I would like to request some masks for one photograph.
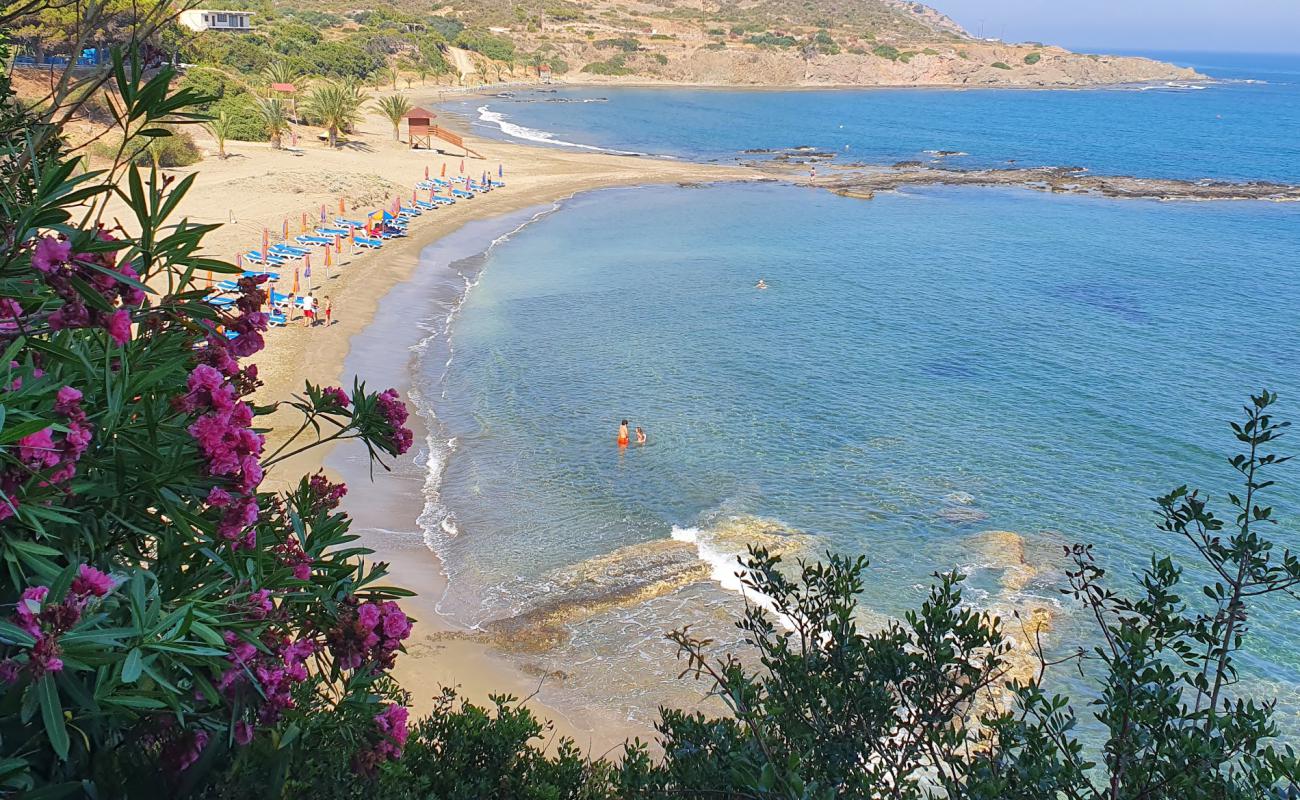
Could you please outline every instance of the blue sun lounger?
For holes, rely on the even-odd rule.
[[[240,290],[237,282],[232,280],[223,280],[216,283],[216,288],[223,292],[236,292]]]
[[[327,236],[333,235],[346,236],[351,233],[351,228],[331,227],[319,227],[314,230],[318,235]]]
[[[507,185],[503,181],[492,179],[489,180],[489,185],[494,188],[503,188]]]
[[[416,206],[425,211],[430,211],[438,209],[438,204],[430,201],[416,200]]]
[[[405,206],[401,206],[399,216],[403,215],[416,216],[420,216],[422,212],[418,207]]]
[[[360,229],[365,227],[365,223],[353,220],[348,220],[337,216],[334,220],[334,224],[340,226]]]
[[[278,272],[266,271],[254,271],[251,270],[243,272],[243,277],[254,277],[265,276],[272,282],[279,280],[280,275]]]
[[[442,196],[434,196],[431,201],[440,205],[454,205],[457,201],[453,198]]]
[[[303,248],[285,244],[271,245],[270,250],[273,255],[279,255],[293,259],[300,258],[310,254],[310,250]]]
[[[375,249],[382,247],[383,243],[382,239],[375,239],[362,236],[356,236],[356,244],[365,247]]]
[[[287,319],[283,313],[276,312],[270,314],[268,317],[268,324],[272,327],[284,327],[287,323]]]
[[[205,298],[205,302],[209,305],[218,308],[224,308],[234,305],[236,299],[232,297],[216,295],[211,295]]]
[[[286,259],[273,253],[266,254],[266,258],[263,258],[263,254],[258,250],[246,252],[243,257],[245,261],[257,264],[266,264],[281,265],[285,263]]]
[[[333,237],[305,235],[300,235],[294,240],[303,245],[310,245],[329,246],[334,244]]]
[[[423,180],[416,183],[415,188],[423,190],[427,190],[432,188],[436,185],[434,181],[430,180]]]
[[[466,199],[474,199],[474,193],[461,189],[452,188],[451,192],[454,197]]]

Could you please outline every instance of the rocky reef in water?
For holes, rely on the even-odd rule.
[[[948,186],[1012,186],[1054,193],[1099,195],[1107,197],[1172,201],[1194,201],[1261,200],[1277,202],[1300,202],[1300,185],[1261,181],[1239,182],[1212,180],[1189,180],[1091,174],[1081,167],[1060,167],[965,169],[922,165],[918,162],[901,162],[894,167],[855,169],[818,182],[818,186],[845,196],[869,199],[877,192],[894,190],[907,186],[943,185]]]

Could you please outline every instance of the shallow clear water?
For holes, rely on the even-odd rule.
[[[971,572],[971,600],[1000,610],[1044,606],[1058,615],[1052,644],[1066,648],[1082,623],[1059,598],[1061,543],[1094,542],[1121,586],[1155,549],[1186,556],[1186,547],[1155,531],[1152,498],[1186,481],[1224,500],[1235,444],[1226,425],[1250,393],[1266,386],[1282,394],[1281,416],[1300,420],[1300,206],[1262,203],[1162,203],[1051,195],[1012,189],[912,189],[862,201],[783,185],[615,189],[579,196],[462,268],[481,272],[445,342],[420,363],[420,395],[440,440],[453,442],[427,524],[452,580],[443,609],[477,625],[541,608],[562,622],[562,644],[535,658],[548,669],[564,668],[592,705],[615,705],[634,715],[673,695],[675,668],[661,634],[686,622],[723,634],[735,602],[672,565],[657,584],[654,546],[677,538],[718,562],[780,527],[795,551],[866,553],[874,564],[862,604],[871,614],[896,614],[921,601],[930,573],[958,566]],[[1294,605],[1259,616],[1247,671],[1294,714],[1300,661]],[[1123,106],[1158,93],[998,93],[1046,130],[1051,115],[1098,114],[1120,120]],[[1195,173],[1286,177],[1300,168],[1249,137],[1234,135],[1218,161],[1205,149]],[[1152,175],[1182,163],[1130,140],[1061,142],[1101,158],[1147,160],[1116,169]],[[926,125],[953,114],[953,131],[970,131],[967,104],[996,93],[918,92],[899,102],[924,104]],[[647,103],[696,132],[714,112],[683,105],[678,92],[618,92],[605,107]],[[742,103],[754,119],[773,107],[770,93],[698,93],[698,102]],[[1289,521],[1300,508],[1300,481],[1291,467],[1273,500]],[[648,430],[649,444],[622,451],[613,444],[617,422],[625,417]],[[1209,90],[1168,93],[1160,104],[1203,104]],[[641,140],[601,141],[599,123],[583,141],[637,150]],[[1013,580],[1019,547],[1031,569],[1027,580]],[[1005,139],[998,146],[1041,147],[1041,139]],[[1284,526],[1277,536],[1294,547],[1300,540]],[[1186,130],[1168,130],[1171,153]],[[916,138],[913,148],[955,145]],[[986,531],[1015,531],[1015,538],[987,538]]]
[[[968,155],[943,159],[946,165],[961,167],[1005,166],[1010,159],[1023,166],[1081,165],[1099,173],[1152,177],[1300,181],[1300,59],[1294,56],[1173,55],[1169,59],[1194,67],[1222,82],[1062,91],[983,89],[891,89],[757,92],[710,89],[563,88],[552,91],[522,91],[506,97],[450,103],[443,106],[476,121],[475,133],[503,136],[502,121],[516,135],[612,149],[696,159],[734,159],[744,150],[806,145],[838,153],[840,162],[886,163],[935,157],[933,151],[959,151]]]

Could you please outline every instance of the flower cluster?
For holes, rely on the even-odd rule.
[[[204,729],[186,730],[179,727],[174,717],[168,716],[160,716],[153,719],[152,724],[153,729],[141,737],[141,744],[156,751],[159,764],[167,774],[175,776],[187,770],[198,760],[209,740],[209,734]]]
[[[191,372],[187,381],[188,392],[176,402],[181,411],[203,413],[188,428],[206,462],[206,471],[210,476],[230,478],[235,489],[234,493],[220,486],[211,488],[206,500],[209,506],[223,510],[217,533],[235,547],[252,548],[255,535],[251,527],[259,515],[255,492],[264,474],[259,460],[264,444],[263,436],[252,430],[253,410],[249,405],[239,400],[235,388],[217,368],[200,363]]]
[[[291,568],[294,577],[298,580],[305,581],[310,579],[314,559],[304,551],[296,538],[291,536],[284,542],[275,546],[271,549],[277,556],[280,563]]]
[[[36,640],[28,654],[26,668],[34,680],[49,673],[62,671],[63,665],[58,639],[81,620],[84,610],[91,601],[108,595],[114,587],[113,578],[97,569],[82,563],[64,599],[58,603],[48,603],[49,586],[33,586],[24,590],[16,606],[14,620],[16,625]],[[5,659],[0,665],[0,683],[15,683],[23,672],[23,663],[13,659]]]
[[[305,661],[316,652],[316,643],[309,639],[296,640],[268,631],[261,637],[262,648],[241,639],[233,631],[226,631],[224,638],[231,650],[227,657],[232,666],[224,671],[217,682],[217,687],[228,699],[242,698],[251,717],[236,724],[236,736],[250,740],[255,726],[274,725],[285,711],[295,706],[292,694],[293,686],[309,678]]]
[[[393,666],[398,650],[411,631],[411,621],[394,601],[369,601],[359,604],[355,597],[348,597],[339,615],[336,625],[326,633],[326,640],[340,668],[355,670],[368,663],[374,669],[389,669]]]
[[[145,304],[146,294],[136,285],[123,280],[138,281],[140,275],[127,263],[117,264],[113,252],[73,253],[70,241],[53,236],[45,236],[36,240],[31,255],[31,263],[47,285],[64,301],[50,316],[48,322],[51,329],[103,327],[118,344],[125,344],[131,339],[131,318],[129,310]],[[104,310],[99,303],[88,305],[76,284],[92,288],[112,310]],[[101,228],[97,234],[100,241],[111,242],[115,239]]]
[[[357,753],[353,760],[354,769],[358,772],[367,775],[373,774],[381,763],[386,761],[400,759],[409,734],[408,725],[408,710],[404,707],[393,704],[386,704],[381,712],[374,717],[375,731],[374,742]]]
[[[18,439],[13,451],[19,463],[0,471],[0,489],[10,501],[0,503],[0,521],[13,516],[20,488],[30,476],[48,472],[41,477],[40,486],[49,486],[66,482],[75,475],[76,465],[93,439],[93,428],[81,406],[82,393],[75,388],[64,386],[58,390],[54,410],[65,418],[66,433],[56,434],[53,428],[46,428]]]
[[[330,411],[344,411],[351,405],[351,400],[345,390],[340,387],[327,387],[321,392],[325,402],[325,410]]]
[[[310,476],[308,486],[310,508],[314,511],[331,511],[338,507],[342,499],[347,493],[347,485],[340,483],[332,483],[320,472]]]
[[[386,422],[391,429],[391,435],[397,454],[403,454],[409,450],[413,442],[413,434],[405,425],[409,415],[406,405],[402,402],[396,389],[390,388],[377,396],[377,407]]]

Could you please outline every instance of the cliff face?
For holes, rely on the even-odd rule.
[[[665,80],[708,84],[763,85],[954,86],[1073,87],[1145,82],[1194,80],[1200,77],[1195,71],[1143,58],[1081,55],[1056,48],[1030,48],[983,44],[929,49],[935,52],[915,54],[905,62],[871,55],[849,54],[803,56],[768,50],[698,50],[658,70]],[[1024,62],[1033,53],[1039,56],[1031,65]]]

